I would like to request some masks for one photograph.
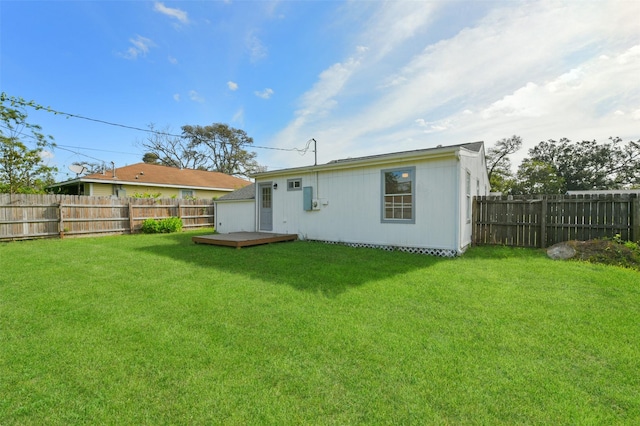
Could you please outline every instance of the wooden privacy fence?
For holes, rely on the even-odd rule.
[[[473,243],[479,245],[493,244],[526,247],[547,247],[560,242],[572,240],[587,240],[607,237],[611,238],[618,233],[623,240],[640,241],[640,198],[635,194],[617,194],[615,195],[554,195],[494,197],[496,196],[475,197],[473,209]]]
[[[144,220],[149,218],[160,219],[171,217],[180,217],[185,228],[214,227],[214,209],[212,200],[203,200],[97,197],[66,195],[0,194],[0,240],[10,240],[35,238],[133,233],[139,230]]]

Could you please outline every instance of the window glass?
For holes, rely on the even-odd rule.
[[[382,217],[383,221],[414,221],[414,168],[406,168],[408,169],[388,170],[382,172],[383,184],[383,210]]]
[[[262,208],[271,208],[271,187],[266,186],[262,186]]]
[[[288,179],[287,182],[287,189],[288,191],[301,190],[302,186],[300,177],[296,179]]]

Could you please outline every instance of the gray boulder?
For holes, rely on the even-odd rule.
[[[562,260],[573,258],[576,254],[576,249],[568,242],[563,242],[555,244],[547,249],[547,256],[552,259],[557,260],[557,259]]]

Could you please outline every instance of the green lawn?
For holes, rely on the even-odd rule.
[[[636,271],[587,263],[550,261],[541,251],[496,247],[474,248],[461,258],[451,259],[306,242],[285,243],[241,249],[191,244],[192,233],[0,243],[0,424],[313,424],[640,424],[640,274]]]

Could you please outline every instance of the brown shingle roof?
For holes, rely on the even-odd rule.
[[[174,186],[228,189],[237,189],[246,186],[252,182],[243,179],[228,175],[223,173],[189,169],[181,169],[173,167],[143,163],[138,163],[133,165],[117,168],[115,170],[115,178],[112,170],[108,170],[104,173],[96,173],[84,176],[79,180],[84,181],[102,181],[112,183],[122,183],[145,184]]]

